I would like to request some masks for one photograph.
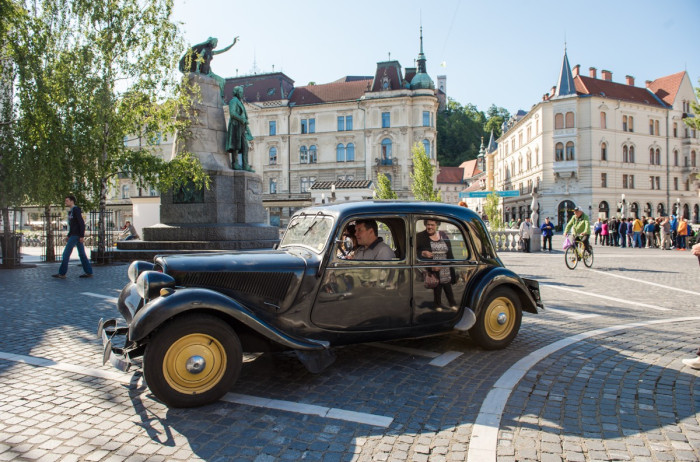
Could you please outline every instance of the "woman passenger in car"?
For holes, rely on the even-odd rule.
[[[450,241],[446,234],[438,231],[439,224],[438,220],[424,219],[425,231],[417,233],[416,240],[417,254],[420,259],[447,260],[454,259],[451,247]],[[438,277],[439,283],[434,289],[434,302],[436,310],[441,307],[441,297],[443,289],[451,308],[457,305],[453,293],[451,285],[455,280],[454,268],[446,267],[427,268],[427,270],[435,272]]]

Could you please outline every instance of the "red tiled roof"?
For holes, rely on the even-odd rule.
[[[294,81],[284,74],[279,73],[263,74],[249,76],[226,78],[224,89],[224,101],[228,102],[231,98],[233,94],[233,88],[237,86],[244,86],[244,100],[250,102],[259,102],[283,100],[288,98],[294,87]]]
[[[437,183],[461,183],[463,179],[463,169],[460,167],[440,167],[439,172],[437,178]]]
[[[376,92],[386,91],[383,87],[383,80],[388,79],[389,84],[387,90],[395,90],[404,88],[404,80],[402,75],[400,62],[396,61],[377,62],[377,67],[371,91]]]
[[[478,159],[469,160],[464,162],[459,167],[464,169],[464,179],[470,178],[482,172],[482,171],[478,169]]]
[[[685,70],[677,73],[656,79],[650,84],[648,88],[668,105],[673,105],[675,98],[685,74]]]
[[[653,106],[664,107],[664,105],[653,96],[647,89],[595,78],[578,75],[574,79],[576,90],[578,94],[599,96]]]
[[[483,189],[485,189],[484,188],[481,183],[483,183],[480,181],[474,181],[471,185],[462,191],[463,192],[479,191]]]
[[[350,101],[359,99],[368,89],[371,84],[371,78],[367,79],[341,82],[334,82],[326,84],[304,86],[295,88],[292,94],[290,102],[297,105],[305,105],[339,101]]]

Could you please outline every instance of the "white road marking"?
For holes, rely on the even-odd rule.
[[[544,286],[580,294],[585,295],[589,297],[595,297],[620,303],[631,305],[634,307],[642,307],[660,311],[671,311],[671,309],[652,305],[650,305],[639,302],[612,297],[594,293],[588,292],[583,291],[549,283],[540,282],[540,286]]]
[[[108,301],[115,302],[115,304],[118,300],[118,298],[94,293],[86,292],[82,292],[81,295],[84,295],[92,297],[104,299]]]
[[[688,317],[653,320],[592,330],[568,337],[536,350],[520,360],[507,370],[494,385],[483,402],[472,430],[467,457],[467,461],[490,462],[496,462],[498,436],[499,428],[504,409],[511,394],[519,382],[533,366],[551,354],[580,341],[596,336],[622,330],[638,328],[656,324],[671,323],[700,320],[700,316]]]
[[[604,271],[589,269],[591,271],[610,276],[650,285],[663,288],[670,290],[673,290],[694,295],[700,295],[700,292],[697,292],[689,290],[678,288],[643,280],[633,278],[612,273],[613,272]]]
[[[450,351],[442,354],[437,357],[428,363],[430,365],[438,367],[443,367],[445,366],[463,354],[462,352]]]
[[[551,312],[559,314],[570,317],[576,319],[586,319],[601,316],[598,314],[582,314],[570,311],[557,309],[547,306],[545,312]]]
[[[393,421],[392,417],[383,416],[340,409],[258,397],[233,393],[228,393],[221,399],[227,402],[280,410],[304,414],[317,415],[331,419],[340,420],[388,428]],[[0,352],[0,360],[6,360],[43,368],[58,370],[82,375],[110,380],[127,385],[131,383],[133,374],[128,374],[89,368],[67,363],[60,363],[49,359],[31,356]]]

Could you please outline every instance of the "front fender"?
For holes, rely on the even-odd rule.
[[[183,313],[205,309],[217,311],[244,324],[261,335],[288,348],[299,350],[321,350],[329,347],[328,342],[295,338],[280,331],[259,318],[250,310],[237,301],[217,292],[202,288],[186,288],[176,290],[170,295],[162,296],[150,301],[135,314],[129,328],[129,341],[140,342],[156,329],[169,319]]]
[[[538,313],[538,303],[533,297],[523,279],[509,269],[501,267],[495,267],[486,270],[479,274],[474,279],[474,284],[469,291],[467,306],[471,308],[475,313],[478,316],[483,308],[483,304],[486,298],[494,290],[500,286],[508,287],[514,290],[519,297],[522,310],[536,314]]]

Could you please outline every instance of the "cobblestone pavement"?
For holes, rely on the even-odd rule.
[[[337,349],[337,362],[321,374],[310,374],[291,354],[267,354],[245,361],[240,379],[231,390],[235,395],[280,400],[299,406],[285,410],[226,401],[196,409],[168,409],[151,396],[138,371],[124,374],[102,364],[101,343],[94,337],[98,318],[118,315],[112,301],[86,294],[116,297],[126,280],[126,265],[97,267],[93,279],[79,279],[80,267],[71,263],[67,280],[52,280],[58,264],[38,264],[33,268],[0,271],[0,460],[209,460],[290,460],[359,461],[440,460],[637,461],[700,460],[699,384],[696,372],[682,365],[681,358],[691,357],[700,344],[700,266],[687,252],[596,247],[594,269],[566,269],[562,252],[501,255],[505,263],[519,274],[540,280],[547,312],[539,315],[526,314],[518,337],[505,351],[483,352],[466,336],[445,336],[391,343],[394,350],[365,344]],[[389,426],[370,425],[304,411],[316,406],[391,418]],[[430,356],[453,351],[463,354],[443,367],[432,366]],[[561,238],[553,243],[561,250]]]

